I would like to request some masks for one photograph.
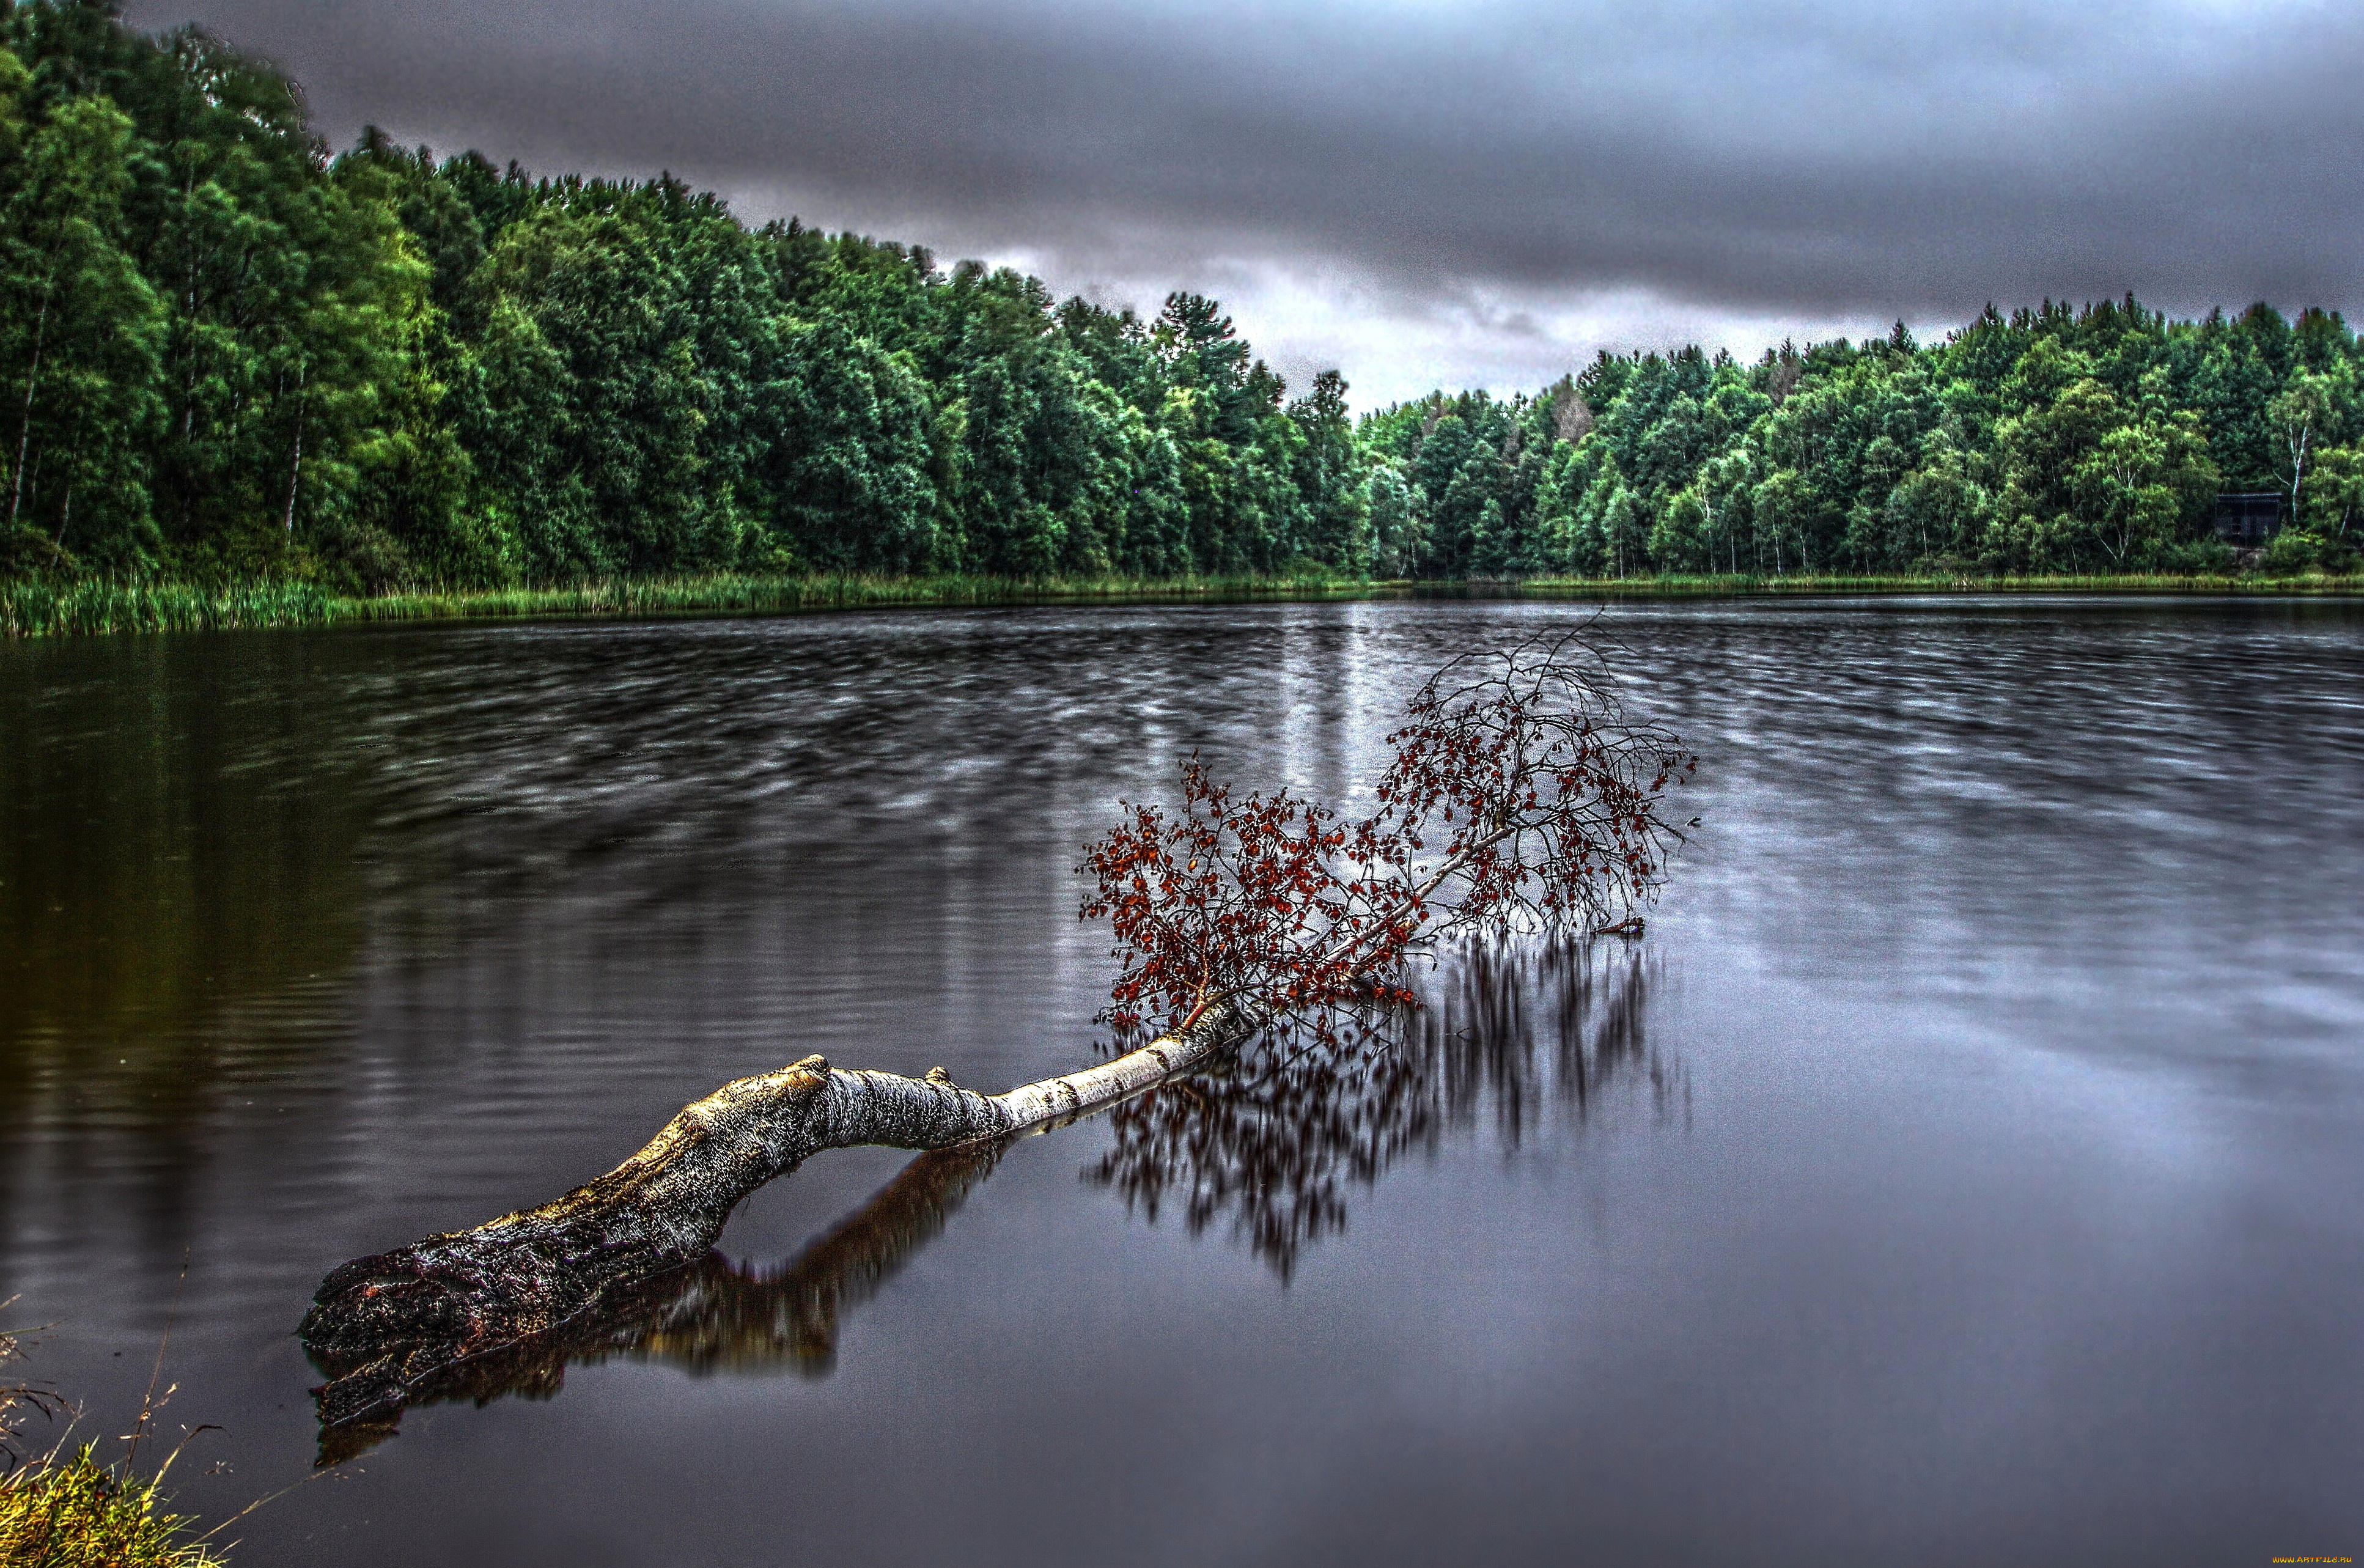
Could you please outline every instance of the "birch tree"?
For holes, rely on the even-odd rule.
[[[9,532],[44,523],[43,533],[70,539],[73,503],[82,500],[87,538],[95,535],[89,519],[108,515],[107,501],[137,475],[124,472],[121,448],[149,422],[161,321],[160,305],[118,242],[131,122],[107,100],[92,96],[65,102],[24,137],[21,152],[0,164],[0,359],[6,379],[6,517],[0,527]]]
[[[2311,462],[2338,406],[2337,386],[2332,374],[2300,370],[2267,406],[2267,417],[2280,444],[2283,464],[2280,474],[2290,494],[2293,522],[2304,519],[2303,489]]]
[[[1667,855],[1681,837],[1668,798],[1697,765],[1674,735],[1625,711],[1600,655],[1570,638],[1454,662],[1430,679],[1411,700],[1369,817],[1348,822],[1334,807],[1285,791],[1242,794],[1190,761],[1178,806],[1134,805],[1085,854],[1085,918],[1108,922],[1120,970],[1105,1018],[1132,1049],[1098,1063],[991,1095],[954,1084],[941,1067],[920,1077],[838,1067],[818,1055],[730,1083],[689,1106],[615,1170],[549,1203],[345,1264],[326,1277],[300,1331],[308,1350],[361,1377],[338,1418],[359,1419],[471,1360],[548,1333],[711,1250],[733,1207],[753,1190],[826,1150],[862,1145],[937,1150],[1049,1128],[1226,1059],[1261,1030],[1287,1019],[1330,1043],[1358,1008],[1416,1006],[1407,971],[1416,945],[1451,933],[1545,936],[1633,921],[1662,884]]]

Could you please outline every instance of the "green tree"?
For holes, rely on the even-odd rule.
[[[145,559],[153,543],[139,446],[158,413],[155,381],[162,317],[161,304],[121,244],[133,128],[130,119],[102,96],[68,99],[28,127],[17,106],[26,75],[13,55],[0,56],[0,92],[8,102],[6,136],[18,150],[0,166],[0,363],[14,405],[6,462],[6,530],[39,532],[61,551],[78,547],[101,560],[119,563]]]
[[[780,374],[770,389],[774,417],[770,483],[773,527],[786,554],[779,564],[800,564],[839,571],[919,572],[942,563],[931,429],[932,417],[925,388],[913,368],[836,321],[788,327]]]
[[[2291,499],[2292,518],[2304,517],[2303,489],[2311,461],[2344,404],[2353,399],[2353,374],[2344,359],[2336,372],[2298,371],[2268,405],[2264,416],[2278,438],[2283,461],[2280,474]]]
[[[2307,509],[2301,520],[2307,528],[2346,549],[2350,543],[2350,530],[2364,524],[2364,450],[2352,445],[2323,448],[2316,455],[2307,493]]]
[[[1366,568],[1371,554],[1370,507],[1364,462],[1345,402],[1347,384],[1339,372],[1332,370],[1318,373],[1309,395],[1291,405],[1288,412],[1301,436],[1296,479],[1309,523],[1304,552],[1322,562],[1359,573]]]
[[[2216,473],[2205,456],[2205,440],[2192,417],[2186,413],[2168,420],[2150,418],[2108,430],[2077,467],[2071,480],[2081,535],[2098,548],[2113,570],[2122,570],[2160,554],[2176,538],[2182,519],[2214,492]]]
[[[1373,546],[1371,570],[1387,578],[1411,578],[1418,573],[1427,555],[1427,524],[1423,502],[1419,493],[1394,462],[1380,462],[1368,470],[1367,493]]]

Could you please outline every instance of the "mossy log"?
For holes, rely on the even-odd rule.
[[[877,1072],[836,1070],[820,1056],[731,1083],[686,1107],[649,1144],[612,1171],[548,1204],[341,1265],[324,1279],[298,1332],[316,1362],[342,1373],[321,1392],[324,1426],[385,1416],[474,1358],[499,1355],[708,1254],[736,1205],[758,1188],[826,1149],[872,1145],[930,1151],[1038,1130],[1121,1100],[1207,1062],[1241,1041],[1249,1026],[1238,1010],[1218,1006],[1144,1047],[1092,1068],[987,1096],[953,1084],[941,1068],[920,1079]]]

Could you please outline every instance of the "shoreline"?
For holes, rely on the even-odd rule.
[[[897,578],[843,575],[768,577],[715,574],[690,578],[620,579],[542,588],[426,590],[361,597],[338,595],[305,583],[268,582],[214,587],[180,583],[40,582],[0,583],[0,640],[149,632],[509,620],[632,619],[806,613],[880,608],[1458,598],[1621,601],[1802,596],[2080,595],[2340,597],[2364,595],[2364,573],[2295,576],[2125,574],[2022,577],[1846,575],[1415,581],[1317,576],[1021,579],[958,576]]]

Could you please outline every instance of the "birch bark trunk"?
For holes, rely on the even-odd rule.
[[[606,1294],[593,1307],[549,1331],[487,1351],[457,1356],[429,1346],[374,1348],[362,1356],[314,1352],[315,1366],[329,1380],[316,1392],[321,1421],[319,1464],[343,1463],[395,1434],[406,1408],[424,1403],[487,1402],[515,1394],[548,1398],[559,1390],[570,1367],[626,1356],[667,1362],[702,1373],[722,1366],[794,1366],[808,1376],[825,1375],[833,1367],[842,1322],[938,1233],[1014,1141],[1001,1137],[922,1153],[862,1207],[781,1270],[733,1265],[719,1252]]]
[[[619,1291],[706,1254],[741,1199],[822,1151],[866,1144],[927,1151],[1043,1129],[1110,1105],[1207,1063],[1244,1039],[1250,1020],[1237,1006],[1217,1004],[1186,1026],[1114,1061],[988,1096],[953,1084],[940,1068],[919,1079],[878,1072],[835,1069],[820,1056],[733,1082],[684,1108],[649,1144],[608,1173],[543,1206],[344,1264],[325,1278],[298,1334],[318,1361],[360,1360],[375,1366],[365,1405],[322,1413],[325,1421],[353,1420],[443,1375],[468,1359],[498,1351],[563,1324]]]
[[[33,350],[28,377],[21,417],[19,448],[15,466],[9,522],[12,528],[17,523],[23,497],[25,467],[29,446],[29,422],[45,343],[46,318],[50,295],[45,291],[38,318]]]

